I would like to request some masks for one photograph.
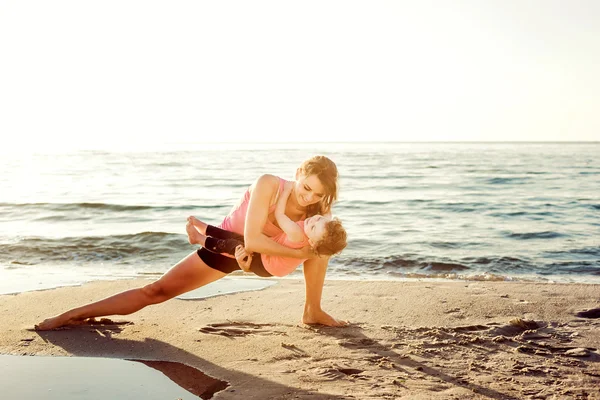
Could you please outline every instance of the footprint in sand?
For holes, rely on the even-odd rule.
[[[295,354],[297,355],[308,356],[308,355],[306,352],[295,345],[290,343],[283,343],[282,341],[281,346],[284,348],[291,351]]]
[[[519,318],[515,318],[506,325],[501,326],[497,327],[490,331],[493,336],[497,336],[514,337],[526,331],[534,331],[538,329],[544,327],[533,320],[526,320]]]
[[[451,328],[453,331],[460,332],[474,332],[488,330],[492,328],[490,326],[482,325],[469,325],[467,326],[462,326]]]
[[[577,317],[594,319],[599,318],[600,318],[600,308],[596,308],[584,311],[583,311],[576,313]]]
[[[207,334],[211,334],[229,337],[242,337],[250,335],[263,335],[267,336],[274,335],[288,335],[284,332],[267,328],[275,326],[271,324],[262,324],[238,322],[229,322],[227,323],[217,323],[198,328],[198,331]]]
[[[369,349],[378,343],[374,340],[369,338],[356,338],[354,339],[344,339],[337,341],[340,346],[352,349]]]
[[[321,380],[337,380],[345,378],[349,376],[351,377],[355,377],[364,372],[364,370],[351,368],[342,368],[335,366],[331,367],[320,367],[308,370],[307,372]]]
[[[444,312],[447,314],[460,313],[463,311],[459,308],[453,308]]]

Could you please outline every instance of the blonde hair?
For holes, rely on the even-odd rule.
[[[317,214],[326,215],[331,211],[332,204],[337,200],[338,192],[338,172],[336,164],[331,160],[324,156],[314,156],[304,161],[299,168],[299,172],[306,177],[314,175],[319,179],[324,188],[325,192],[323,197],[318,203],[308,206],[306,210],[307,218]]]
[[[341,252],[347,245],[347,234],[341,222],[338,218],[334,218],[325,225],[325,232],[322,239],[313,246],[314,252],[319,255],[333,255]]]

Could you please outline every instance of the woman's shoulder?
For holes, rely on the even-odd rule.
[[[263,174],[257,178],[255,182],[250,186],[250,192],[256,191],[259,193],[268,193],[275,196],[280,192],[281,187],[285,181],[281,178],[277,176],[269,174]]]
[[[264,174],[260,176],[256,179],[256,180],[252,186],[256,187],[274,186],[272,187],[279,186],[279,185],[282,178],[279,177],[271,174]]]

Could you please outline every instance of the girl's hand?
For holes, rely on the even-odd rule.
[[[285,213],[285,207],[287,203],[289,197],[292,191],[294,186],[294,182],[285,182],[284,187],[280,197],[279,197],[277,205],[277,211],[281,213]]]
[[[238,263],[238,264],[242,270],[246,272],[250,272],[250,267],[252,260],[252,254],[247,252],[244,246],[240,245],[238,245],[235,250],[235,256]]]

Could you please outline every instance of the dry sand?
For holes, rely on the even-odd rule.
[[[600,319],[576,317],[576,312],[600,307],[600,285],[487,282],[370,282],[328,281],[324,287],[323,308],[337,317],[350,320],[351,326],[343,328],[311,327],[299,323],[304,299],[303,281],[282,280],[276,285],[260,291],[239,293],[198,300],[175,299],[128,316],[115,317],[103,324],[79,326],[47,332],[30,331],[35,323],[50,315],[148,282],[141,280],[95,282],[81,286],[0,296],[0,354],[104,357],[175,362],[186,364],[229,384],[225,389],[214,394],[213,399],[486,399],[600,399]],[[163,368],[175,380],[189,384],[190,377],[185,371],[173,372]],[[161,362],[152,366],[160,370]]]

